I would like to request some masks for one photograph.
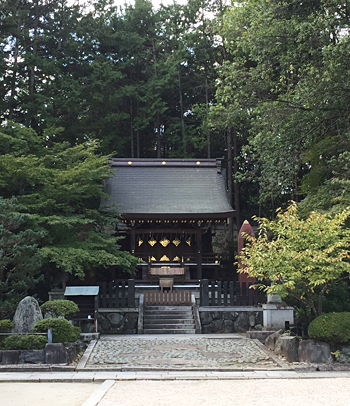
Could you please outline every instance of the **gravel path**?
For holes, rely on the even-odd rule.
[[[302,379],[298,380],[280,379],[264,379],[251,381],[247,380],[224,381],[220,380],[212,381],[144,381],[116,382],[99,403],[98,406],[110,406],[114,405],[123,406],[184,406],[193,405],[197,406],[210,405],[231,406],[235,405],[256,406],[264,406],[268,404],[274,404],[286,406],[348,406],[350,397],[350,380],[346,378],[328,379]]]
[[[1,395],[0,402],[0,406],[81,406],[86,400],[100,385],[100,383],[74,383],[58,382],[42,383],[0,382],[0,391]]]

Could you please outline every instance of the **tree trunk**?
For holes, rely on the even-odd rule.
[[[9,110],[9,120],[13,120],[14,108],[16,92],[16,82],[17,74],[18,62],[19,50],[18,39],[16,36],[14,53],[13,70],[11,88],[11,94],[10,101],[11,99]],[[18,33],[20,32],[20,22],[19,20],[17,27]]]
[[[237,231],[239,231],[241,226],[240,210],[240,206],[239,199],[240,195],[239,184],[237,180],[235,179],[233,183],[234,188],[234,199],[236,214],[236,223]],[[234,128],[233,131],[233,174],[235,177],[238,172],[238,164],[237,160],[238,156],[238,147],[237,136],[237,132]]]
[[[181,127],[182,137],[183,151],[184,157],[186,154],[186,147],[185,128],[184,117],[183,98],[181,84],[180,72],[178,70],[178,82],[179,92],[180,112]]]
[[[232,129],[230,128],[226,130],[227,136],[227,185],[229,202],[232,207],[233,204],[233,195],[232,174],[233,158],[232,153]]]
[[[233,204],[233,194],[232,173],[233,160],[232,151],[232,129],[230,128],[226,130],[227,136],[227,185],[229,202],[232,207]],[[229,226],[229,232],[231,238],[233,234],[233,223],[232,219],[230,219]],[[232,257],[232,261],[233,263],[233,259]]]
[[[33,36],[33,40],[32,53],[34,61],[36,57],[37,53],[37,46],[38,24],[38,1],[35,1],[34,6],[34,19]],[[28,66],[29,76],[29,93],[31,102],[33,101],[33,97],[35,92],[35,62],[33,62],[31,66]],[[37,129],[37,121],[35,116],[33,112],[29,111],[28,122],[33,129]]]
[[[205,71],[205,88],[206,108],[206,121],[207,121],[205,129],[206,129],[207,134],[207,158],[210,159],[211,155],[211,146],[210,133],[208,124],[209,106],[209,98],[208,81],[207,68]]]
[[[156,125],[157,135],[156,134],[157,141],[157,158],[161,158],[161,141],[160,122],[160,116],[159,111],[157,111]],[[154,73],[157,78],[157,62],[156,55],[155,42],[153,39],[152,44],[152,50],[154,65]]]
[[[132,100],[130,97],[130,134],[131,152],[131,157],[134,158],[134,139],[133,122],[133,111],[132,104]]]

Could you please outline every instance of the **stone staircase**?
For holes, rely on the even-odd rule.
[[[195,334],[196,332],[194,315],[191,306],[187,306],[181,305],[177,306],[171,305],[164,306],[158,305],[145,305],[144,310],[144,334]]]

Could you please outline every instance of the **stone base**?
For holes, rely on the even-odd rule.
[[[99,332],[97,333],[81,333],[80,336],[80,340],[84,341],[85,342],[93,340],[98,340],[100,338],[100,334]]]
[[[288,322],[290,326],[294,324],[294,309],[283,304],[278,302],[274,303],[271,302],[263,305],[263,324],[264,330],[274,330],[274,331],[285,328],[285,323]]]

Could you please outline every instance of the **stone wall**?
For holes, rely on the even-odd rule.
[[[248,307],[240,308],[222,307],[218,308],[208,307],[200,307],[199,311],[203,334],[220,333],[232,333],[245,332],[253,329],[262,330],[263,314],[262,308]]]
[[[0,365],[23,364],[69,364],[73,362],[79,354],[87,348],[87,344],[81,341],[68,343],[59,343],[47,344],[44,350],[4,350],[0,351]]]
[[[122,309],[99,309],[98,326],[99,332],[102,334],[137,334],[138,312],[138,308],[126,308]]]

